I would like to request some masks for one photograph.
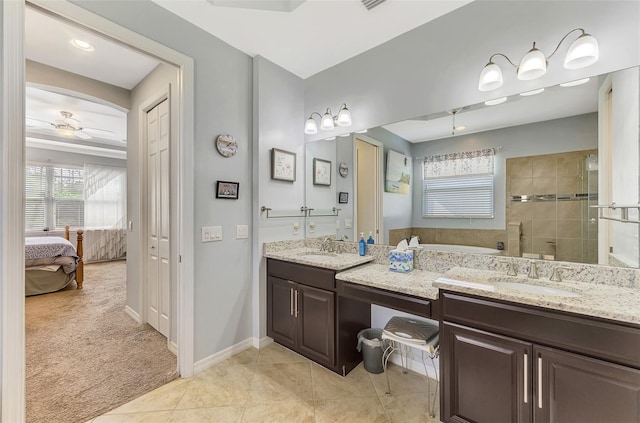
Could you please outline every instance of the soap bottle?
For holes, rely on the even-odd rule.
[[[370,231],[369,234],[369,238],[367,240],[367,244],[375,244],[375,241],[372,235],[372,231]]]
[[[366,254],[366,246],[367,248],[366,242],[364,237],[364,233],[361,233],[361,235],[359,243],[359,255],[361,256],[365,256]]]

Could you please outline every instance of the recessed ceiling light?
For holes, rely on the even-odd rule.
[[[458,131],[466,129],[466,126],[462,125],[458,126],[457,127],[456,125],[455,130]]]
[[[538,89],[526,92],[520,93],[521,96],[529,96],[536,95],[543,92],[544,90],[544,88],[539,88],[541,89]]]
[[[78,39],[74,39],[70,41],[72,45],[77,48],[84,51],[94,51],[95,47],[89,43],[85,41]]]
[[[348,133],[343,134],[339,135],[341,137],[348,137],[352,134]]]
[[[485,101],[485,103],[484,104],[488,106],[497,105],[503,103],[507,100],[507,97],[502,97],[496,99]]]
[[[367,132],[367,129],[363,129],[365,130],[355,131],[355,133],[360,133],[358,134],[365,133]]]
[[[558,84],[562,87],[572,87],[580,85],[587,83],[590,79],[591,78],[583,78],[585,79],[581,79],[564,83],[560,84]]]

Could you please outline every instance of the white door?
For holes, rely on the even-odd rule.
[[[169,202],[170,186],[169,137],[170,133],[169,122],[169,100],[165,100],[147,113],[147,171],[148,213],[147,217],[148,225],[148,255],[146,276],[147,298],[147,322],[167,338],[169,334],[170,322],[169,314],[170,306],[170,246]]]
[[[382,242],[381,235],[380,200],[382,193],[382,188],[380,182],[380,171],[379,167],[381,152],[381,147],[361,139],[356,139],[356,216],[357,228],[356,241],[360,240],[360,233],[364,233],[366,240],[371,231],[377,244]]]

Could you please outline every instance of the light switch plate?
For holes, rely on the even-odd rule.
[[[351,229],[352,227],[352,220],[350,219],[345,219],[344,224],[345,229]]]
[[[248,225],[237,225],[236,230],[236,239],[247,239],[248,237]]]
[[[202,227],[202,243],[206,242],[221,241],[222,239],[222,226],[213,226],[211,227]]]

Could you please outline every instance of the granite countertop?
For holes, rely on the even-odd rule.
[[[271,258],[301,264],[324,268],[339,271],[347,269],[373,261],[375,257],[369,256],[361,256],[357,254],[347,253],[339,253],[341,254],[321,252],[318,248],[303,247],[301,248],[294,248],[275,251],[271,251],[265,252],[264,257]]]
[[[433,300],[438,298],[438,288],[433,287],[432,282],[438,277],[442,275],[438,273],[415,269],[411,272],[405,273],[390,271],[388,265],[374,264],[367,264],[366,266],[362,266],[344,271],[336,274],[336,279],[339,280],[410,295]]]
[[[439,288],[457,292],[470,294],[562,311],[636,324],[640,324],[640,290],[633,288],[618,287],[609,285],[569,281],[555,282],[549,281],[545,278],[537,279],[531,279],[524,275],[513,277],[506,276],[501,272],[455,267],[444,273],[443,277],[433,282],[433,286]],[[558,296],[551,290],[551,295],[535,292],[524,292],[509,285],[505,286],[503,282],[534,285],[562,291],[561,294],[574,296]]]

